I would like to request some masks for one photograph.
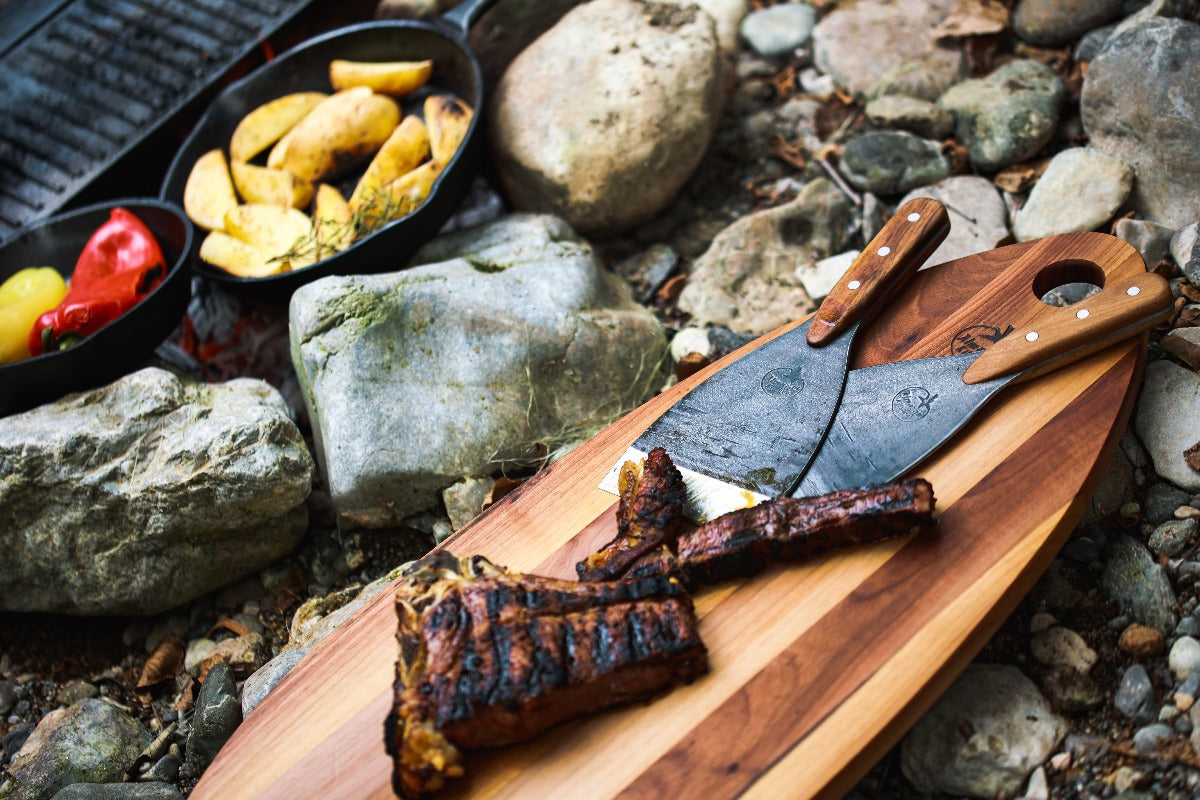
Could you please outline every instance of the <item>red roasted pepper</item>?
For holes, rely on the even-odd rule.
[[[163,280],[167,270],[165,258],[154,236],[141,220],[125,208],[113,208],[109,219],[88,239],[70,278],[68,293],[56,308],[41,315],[30,332],[29,349],[34,355],[71,346],[118,317],[141,300]]]

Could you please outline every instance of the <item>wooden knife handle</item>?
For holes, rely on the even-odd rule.
[[[812,346],[819,347],[832,341],[848,328],[882,306],[887,298],[895,295],[948,235],[950,228],[948,213],[939,201],[929,198],[914,198],[899,208],[858,257],[834,287],[815,313],[807,334],[807,341]]]
[[[1170,316],[1173,304],[1168,281],[1155,273],[1146,273],[1122,280],[1083,300],[1066,307],[1045,306],[1045,310],[981,354],[963,373],[963,382],[972,384],[1019,372],[1022,381],[1053,370],[1149,328]]]

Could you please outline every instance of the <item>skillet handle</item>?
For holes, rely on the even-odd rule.
[[[818,347],[828,344],[855,323],[878,311],[888,299],[898,292],[947,236],[950,228],[948,213],[939,201],[929,198],[914,198],[900,207],[862,252],[834,287],[813,316],[807,335],[810,346]]]
[[[478,19],[496,0],[463,0],[461,2],[442,16],[441,20],[453,26],[465,37]]]
[[[1035,317],[982,353],[963,373],[963,382],[973,384],[1020,372],[1019,382],[1046,373],[1150,328],[1171,315],[1173,302],[1168,282],[1156,273],[1145,273],[1117,282],[1084,300],[1067,307],[1046,306]]]

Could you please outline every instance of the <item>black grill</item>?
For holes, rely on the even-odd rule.
[[[0,6],[0,27],[5,28],[0,57],[0,242],[22,226],[63,209],[122,161],[124,169],[139,169],[126,157],[171,123],[187,107],[314,0],[78,0],[66,3],[44,18],[16,20],[31,3],[17,1],[17,5]],[[155,175],[149,185],[156,185],[162,175]],[[12,32],[23,22],[28,30]]]

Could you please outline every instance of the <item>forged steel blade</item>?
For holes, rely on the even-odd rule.
[[[961,429],[994,394],[1017,378],[1017,374],[970,385],[962,381],[963,372],[978,358],[979,352],[960,355],[899,362],[852,370],[849,375],[840,406],[824,444],[794,493],[798,496],[813,496],[841,489],[885,482],[900,476]]]

